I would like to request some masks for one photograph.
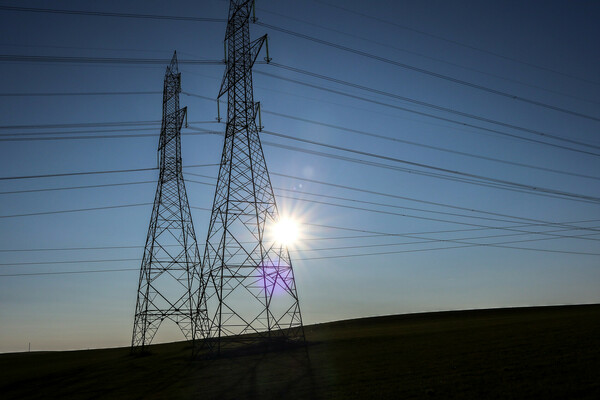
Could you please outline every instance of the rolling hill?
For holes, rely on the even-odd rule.
[[[306,326],[308,346],[282,351],[231,355],[214,359],[191,359],[190,344],[181,342],[151,346],[150,355],[130,356],[128,348],[56,352],[13,353],[0,355],[0,398],[5,399],[51,398],[72,399],[123,398],[160,399],[195,398],[202,399],[287,398],[467,398],[471,399],[496,398],[571,398],[600,399],[600,305],[582,305],[441,312],[365,318]]]

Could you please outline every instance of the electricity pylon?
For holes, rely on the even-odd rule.
[[[162,125],[158,148],[160,173],[143,257],[141,266],[132,340],[132,351],[143,351],[144,347],[151,343],[160,325],[165,319],[173,321],[181,330],[186,339],[195,340],[197,326],[195,320],[198,309],[195,304],[200,283],[200,258],[182,172],[181,141],[181,128],[186,116],[187,108],[179,108],[179,99],[181,75],[178,70],[177,54],[175,52],[165,74],[163,96],[163,112]]]
[[[231,0],[225,40],[226,50],[226,69],[218,96],[219,98],[227,92],[228,104],[225,138],[202,266],[203,286],[198,303],[208,310],[209,341],[218,351],[242,343],[264,343],[297,341],[304,342],[304,332],[292,265],[287,247],[269,236],[269,231],[280,219],[263,152],[256,122],[259,106],[253,98],[252,67],[266,38],[266,35],[250,43],[249,22],[253,1]]]

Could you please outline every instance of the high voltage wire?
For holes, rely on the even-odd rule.
[[[300,252],[326,251],[337,250],[344,250],[362,248],[387,247],[431,243],[433,239],[426,239],[428,240],[394,243],[375,244],[363,245],[331,247],[312,249],[313,248],[298,250],[296,251]],[[510,234],[505,234],[480,236],[461,238],[458,240],[477,240],[504,237],[530,235],[527,233],[512,233]],[[517,243],[552,240],[558,239],[561,237],[547,237],[545,238],[528,239],[515,241],[513,242]],[[595,236],[599,234],[597,233],[584,235],[587,236]],[[568,229],[558,230],[561,231],[570,230]],[[556,232],[554,231],[545,231],[548,232]],[[501,242],[505,244],[509,242]],[[568,236],[564,237],[568,239]],[[483,243],[478,245],[484,245]]]
[[[9,194],[17,194],[26,193],[43,192],[52,191],[71,190],[80,189],[97,188],[106,187],[125,186],[132,185],[145,184],[156,183],[156,181],[141,181],[139,182],[127,182],[123,183],[103,184],[93,185],[77,186],[65,187],[53,188],[31,189],[22,190],[8,191],[0,192],[0,195]]]
[[[414,110],[404,107],[355,95],[337,90],[324,87],[292,79],[257,70],[253,73],[259,74],[313,88],[319,90],[367,102],[374,104],[391,108],[414,114],[423,116],[466,127],[474,128],[483,131],[488,132],[515,139],[548,146],[585,154],[596,156],[600,156],[600,153],[591,152],[562,145],[550,143],[505,132],[494,129],[456,120],[420,111]]]
[[[79,274],[98,273],[116,272],[135,271],[139,271],[139,268],[125,268],[121,269],[96,270],[76,271],[68,271],[46,272],[28,273],[6,274],[0,274],[0,277],[6,277],[29,276],[55,275]]]
[[[499,159],[445,148],[406,140],[374,133],[313,120],[267,110],[261,109],[262,113],[273,115],[285,118],[317,125],[367,136],[395,142],[402,143],[449,153],[491,161],[510,165],[567,175],[597,180],[600,180],[600,177],[559,170],[522,163]],[[209,97],[182,91],[183,94],[193,97],[204,99],[210,101],[214,101],[214,99]]]
[[[583,200],[595,203],[600,201],[597,197],[582,195],[529,185],[522,184],[478,175],[460,171],[456,171],[426,164],[413,162],[383,155],[355,150],[305,139],[290,136],[268,131],[263,131],[263,133],[287,139],[337,150],[359,154],[394,162],[442,172],[469,178],[491,182],[496,185],[516,188],[524,190],[548,194],[566,198]],[[17,179],[24,179],[27,177],[0,177],[0,180]],[[200,128],[198,130],[208,133],[217,133]],[[46,177],[45,175],[31,177]],[[475,181],[470,183],[481,184]],[[281,146],[277,144],[270,145]],[[87,173],[78,173],[81,174],[89,174]],[[54,176],[61,176],[60,174]]]
[[[315,257],[298,259],[298,261],[319,259],[367,256],[405,253],[410,252],[432,251],[437,250],[460,248],[480,246],[490,246],[513,249],[559,253],[586,255],[599,255],[594,253],[590,253],[566,251],[542,249],[523,248],[512,246],[502,246],[502,244],[525,242],[556,239],[558,238],[540,238],[538,239],[530,239],[518,241],[503,242],[494,244],[471,243],[458,246],[437,248],[419,249],[391,252],[365,253],[361,254]],[[74,274],[104,272],[129,271],[138,270],[136,267],[129,269],[98,270],[90,271],[68,271],[33,273],[1,274],[0,276],[24,276],[47,275]],[[369,232],[364,230],[315,224],[306,224],[309,225],[330,228],[354,231]],[[377,233],[377,235],[388,236],[400,236],[411,237],[403,234]],[[505,236],[515,236],[523,234],[510,234],[508,235],[496,235],[480,238],[487,238]],[[452,242],[452,240],[436,239],[427,239],[430,241],[441,241]],[[575,223],[588,222],[592,221],[576,221]],[[424,238],[418,237],[413,238],[421,240]],[[472,240],[475,238],[465,239],[458,240]],[[406,244],[416,244],[415,242]],[[598,234],[589,234],[593,236]],[[39,249],[43,251],[48,249]]]
[[[275,112],[266,110],[263,110],[264,113],[302,121],[336,129],[344,130],[359,134],[378,138],[417,146],[485,160],[523,167],[593,179],[600,179],[600,178],[587,175],[561,171],[554,169],[541,167],[489,157],[477,155],[459,151],[442,148],[391,137],[325,123]],[[585,153],[595,155],[600,155],[600,154],[587,152],[581,150],[560,146],[545,142],[537,141],[498,131],[492,130],[491,131],[505,136],[537,143]],[[481,129],[486,131],[490,131],[489,129],[480,127],[473,125],[438,117],[433,115],[416,112],[426,116]],[[96,94],[95,92],[83,93],[56,92],[54,93],[38,93],[50,96],[53,95],[77,95]],[[187,92],[181,92],[184,94],[193,97],[214,101],[212,98]],[[35,125],[13,125],[13,129],[35,128]],[[302,82],[267,74],[276,78],[288,80],[298,83],[313,86]],[[190,123],[216,123],[216,121],[194,121]],[[118,95],[124,92],[106,92],[106,94],[111,94]],[[15,134],[0,134],[1,137],[8,136],[18,136]],[[553,136],[542,132],[537,132],[541,135],[547,137]],[[10,129],[12,126],[2,126],[0,129]],[[318,87],[316,88],[329,91],[329,89]],[[53,131],[44,134],[56,134]],[[59,140],[59,137],[47,140]],[[584,145],[584,144],[566,139],[569,141]],[[414,110],[402,109],[411,112]],[[372,101],[367,98],[362,100]],[[39,127],[49,126],[47,125],[41,125]],[[17,141],[23,141],[26,139],[20,139]],[[23,97],[28,94],[22,93]],[[16,141],[13,139],[5,141]],[[147,92],[150,93],[160,93],[158,92]],[[72,132],[68,132],[64,134],[69,134]],[[31,95],[39,95],[35,93]]]
[[[32,124],[10,125],[0,125],[0,130],[17,129],[51,129],[74,128],[101,127],[116,127],[129,126],[152,125],[156,125],[162,122],[159,120],[149,120],[147,121],[131,121],[109,122],[73,123],[53,124]]]
[[[28,262],[0,263],[0,267],[17,267],[39,265],[83,264],[84,263],[109,263],[116,262],[139,261],[139,258],[124,258],[120,259],[104,259],[82,260],[43,261],[37,262]],[[422,244],[426,244],[434,242],[444,241],[446,240],[431,239],[429,240],[395,243],[349,246],[329,247],[313,249],[291,250],[289,252],[299,253],[321,251],[342,250],[363,248],[386,247]],[[492,246],[500,244],[525,243],[558,239],[559,237],[547,238],[525,239],[494,243],[470,243],[469,246]],[[548,252],[587,255],[600,255],[600,253],[574,252],[557,250],[522,248],[513,248],[515,249]],[[509,235],[494,235],[459,239],[461,240],[469,240],[493,238],[520,235],[518,234],[513,234]],[[592,235],[599,235],[597,234],[589,234]]]
[[[577,236],[566,236],[526,231],[510,227],[496,227],[485,225],[434,218],[380,210],[376,209],[352,206],[341,204],[307,199],[291,196],[279,195],[278,198],[284,198],[311,203],[338,207],[356,210],[390,215],[423,220],[456,224],[466,226],[470,226],[488,229],[499,229],[530,234],[536,234],[580,239],[583,237]],[[371,204],[377,204],[372,202],[367,202],[359,200],[311,193],[300,193],[316,196],[335,198],[348,201]],[[438,214],[449,214],[444,212],[396,206],[398,208],[407,209]],[[214,184],[196,181],[188,179],[187,182],[197,183],[214,187]],[[478,219],[484,219],[489,220],[489,218],[475,216],[459,215],[462,217]],[[500,222],[517,223],[514,221],[510,221],[504,220]],[[598,240],[585,237],[586,240]],[[391,207],[386,205],[379,204],[379,205]],[[276,189],[282,190],[280,187]]]
[[[452,208],[504,217],[509,219],[491,218],[472,215],[453,213],[415,208],[374,202],[339,196],[334,196],[317,193],[305,192],[306,191],[298,192],[293,190],[276,187],[273,188],[279,191],[285,191],[305,195],[316,196],[366,204],[403,209],[422,212],[439,214],[494,221],[512,223],[518,223],[513,220],[519,220],[558,226],[571,229],[591,229],[573,226],[541,220],[520,217],[477,210],[468,209],[463,207],[458,207],[441,203],[420,200],[361,189],[319,181],[290,176],[271,172],[270,174],[284,177],[322,184],[328,187],[338,187],[351,190],[408,200],[420,203]],[[324,204],[334,205],[344,207],[344,205],[326,203],[294,197],[284,196],[279,197]],[[186,175],[196,176],[208,178],[213,180],[217,178],[205,175],[186,172]],[[187,181],[200,184],[214,186],[214,184],[187,179]],[[437,220],[441,222],[449,222],[451,221]],[[378,210],[370,210],[368,211],[381,212]],[[453,220],[452,223],[458,223]],[[477,227],[482,225],[473,225]],[[533,233],[529,231],[526,233]]]
[[[466,113],[445,107],[439,106],[407,97],[356,84],[320,74],[276,63],[270,63],[274,66],[302,74],[310,76],[385,96],[413,103],[419,105],[492,124],[509,128],[547,138],[578,145],[599,149],[599,146],[574,140],[533,129],[522,127],[473,114]],[[385,104],[372,100],[326,88],[260,71],[256,71],[257,73],[274,78],[285,80],[306,86],[333,93],[399,109],[405,111],[461,125],[475,128],[518,139],[551,146],[558,147],[570,150],[598,156],[598,153],[593,153],[540,141],[536,141],[531,139],[474,125],[408,109],[390,104]],[[29,93],[6,93],[0,94],[0,96],[65,96],[72,95],[76,96],[89,95],[118,95],[141,94],[157,94],[161,92],[140,92],[79,92]],[[185,91],[184,94],[196,97],[202,97]],[[11,129],[7,126],[2,126],[0,129]],[[19,128],[24,129],[27,125],[23,127],[13,126],[13,128]]]
[[[5,138],[9,137],[11,138],[15,138],[33,136],[56,135],[70,135],[92,133],[117,133],[122,132],[145,131],[157,131],[156,126],[151,128],[130,128],[110,129],[88,130],[75,130],[56,132],[51,131],[49,132],[30,132],[8,133],[0,133],[0,137]],[[36,139],[34,137],[29,139]]]
[[[472,226],[488,229],[499,229],[511,231],[524,232],[523,230],[514,229],[517,227],[497,227],[454,221],[445,220],[433,218],[423,217],[406,214],[402,214],[383,211],[350,206],[304,199],[291,197],[293,199],[303,201],[309,201],[313,203],[335,206],[363,211],[368,211],[400,216],[434,221],[439,222],[452,223],[461,225]],[[8,218],[30,216],[36,216],[54,214],[102,210],[151,205],[151,203],[138,203],[136,204],[120,205],[99,207],[76,209],[52,211],[32,213],[9,215],[0,216],[0,218]],[[525,233],[545,235],[545,233],[526,231]],[[192,207],[192,208],[209,211],[209,209],[200,207]],[[212,186],[215,185],[201,182],[196,182]],[[569,236],[569,238],[578,238],[574,236]],[[283,198],[287,196],[279,196]],[[475,219],[479,217],[471,217]],[[187,181],[194,182],[192,180]]]
[[[261,13],[272,14],[281,17],[299,22],[303,24],[316,27],[336,33],[358,39],[398,51],[415,55],[424,58],[456,67],[470,71],[472,71],[495,78],[551,93],[594,104],[599,105],[599,102],[544,87],[488,72],[483,70],[445,60],[440,58],[433,57],[426,54],[402,48],[379,41],[329,27],[279,13],[263,9],[256,7]]]
[[[6,93],[0,93],[0,97],[46,97],[69,96],[93,96],[116,95],[157,95],[162,93],[158,91],[122,91],[120,92],[43,92],[21,93],[14,92]]]
[[[304,34],[292,31],[288,29],[257,21],[256,24],[263,27],[274,30],[317,43],[372,59],[378,61],[397,66],[402,68],[462,85],[511,99],[538,106],[544,108],[579,117],[600,122],[600,118],[538,101],[481,85],[470,82],[418,67],[366,52]]]
[[[507,181],[498,180],[493,178],[471,178],[467,177],[468,173],[457,172],[459,176],[454,176],[446,174],[435,173],[370,161],[313,150],[301,148],[263,140],[262,144],[267,146],[281,148],[288,150],[334,159],[398,171],[441,179],[471,184],[479,186],[488,187],[516,192],[545,197],[582,202],[593,204],[598,204],[600,198],[575,194],[568,194],[568,192],[562,192],[562,194],[552,189],[547,189],[529,185],[517,184],[514,185]],[[275,135],[293,140],[306,141],[305,139],[296,138],[272,132]],[[329,145],[320,143],[321,146],[334,148],[339,146]],[[365,153],[349,149],[345,149],[350,152]],[[385,159],[387,156],[378,155],[375,157]],[[430,169],[440,169],[437,166]],[[262,132],[269,134],[268,130]]]
[[[302,201],[306,201],[314,204],[318,204],[338,207],[383,214],[429,221],[448,223],[490,229],[497,229],[497,228],[508,231],[521,232],[532,234],[548,235],[563,238],[580,238],[577,236],[566,236],[541,233],[537,233],[530,231],[524,231],[519,229],[515,229],[511,227],[495,227],[487,225],[440,219],[440,218],[425,217],[403,213],[399,213],[353,206],[321,201],[305,199],[295,197],[278,195],[281,198],[285,198]],[[483,219],[479,217],[470,217],[472,218]],[[438,213],[434,211],[430,211],[433,213]],[[597,239],[592,239],[586,238],[590,240],[595,240]]]
[[[61,56],[39,56],[17,55],[0,55],[0,62],[38,62],[49,63],[104,64],[138,64],[163,65],[170,63],[168,59],[133,58],[98,57],[83,57]],[[179,63],[189,65],[224,65],[224,60],[178,60]]]
[[[448,180],[484,186],[554,198],[586,202],[597,204],[600,199],[591,196],[587,196],[521,184],[476,175],[458,171],[454,171],[455,174],[467,177],[455,177],[448,175],[431,173],[407,168],[401,168],[390,165],[327,153],[274,143],[263,140],[263,144],[311,154],[331,158],[384,168],[396,170]],[[409,161],[397,159],[373,153],[368,153],[298,138],[267,131],[262,131],[265,133],[289,139],[345,151],[417,166],[424,166],[427,164],[414,163]],[[142,171],[153,170],[157,168],[143,168],[145,169],[102,171],[98,171],[56,174],[22,176],[0,177],[0,180],[10,180],[40,178],[68,176]],[[427,166],[426,168],[453,173],[446,169],[433,166]],[[206,164],[201,166],[215,166],[219,164]],[[218,133],[201,129],[205,133]],[[483,179],[491,182],[481,181]]]
[[[311,223],[304,223],[304,225],[327,229],[339,230],[369,234],[375,234],[392,237],[404,237],[404,234],[389,232],[374,231],[362,228],[353,228],[330,225]],[[577,224],[599,222],[600,220],[596,219],[590,219],[586,220],[571,221],[560,223],[530,223],[510,226],[512,228],[533,227],[562,226],[571,227],[572,224]],[[437,234],[438,233],[449,233],[468,232],[481,231],[493,229],[494,230],[502,230],[502,227],[496,227],[494,228],[470,228],[456,229],[440,231],[424,232],[416,234],[412,233],[409,235]],[[585,229],[589,229],[593,231],[598,231],[598,228],[590,228],[574,226],[572,230]],[[537,232],[532,232],[532,234],[537,234]],[[417,239],[422,239],[422,237],[418,237]]]
[[[443,168],[421,163],[414,162],[393,157],[343,147],[300,138],[269,131],[263,130],[262,133],[291,140],[298,141],[304,143],[357,154],[399,163],[437,171],[491,182],[533,191],[547,193],[572,198],[581,199],[594,202],[600,202],[600,198],[592,196],[588,196],[535,186],[508,181],[460,171]]]
[[[555,70],[542,66],[497,53],[478,47],[427,32],[393,22],[349,9],[342,6],[331,4],[327,2],[319,0],[312,0],[318,3],[324,4],[331,7],[344,10],[353,14],[359,15],[365,18],[374,20],[381,22],[423,35],[431,37],[445,42],[450,43],[473,50],[488,54],[493,56],[539,69],[585,82],[599,85],[600,83]]]
[[[445,212],[393,205],[359,200],[355,199],[351,199],[339,196],[334,196],[319,194],[302,192],[301,194],[336,199],[365,204],[376,205],[386,207],[390,207],[426,213],[430,213],[482,220],[489,220],[499,222],[516,223],[515,221],[503,219],[485,217]],[[444,222],[472,226],[490,228],[489,226],[483,225],[438,219],[409,215],[374,209],[369,209],[360,207],[356,207],[328,202],[316,201],[315,200],[299,198],[291,196],[285,196],[279,195],[280,198],[285,198],[309,202],[319,204],[348,208],[359,210],[413,218],[431,220],[438,222]],[[509,227],[505,227],[504,230],[532,233],[531,231],[514,230]],[[288,191],[295,192],[292,190],[277,188],[280,191]],[[568,237],[579,238],[576,236],[570,236]]]
[[[87,175],[102,174],[123,173],[136,172],[156,170],[159,168],[153,167],[151,168],[123,169],[119,170],[92,171],[50,174],[38,175],[16,176],[4,177],[0,177],[0,180],[10,180],[31,179],[38,178],[59,177],[70,176]],[[204,167],[217,166],[220,164],[198,164],[194,165],[189,165],[184,167]]]
[[[118,205],[98,207],[76,209],[62,210],[41,212],[29,213],[18,214],[8,215],[0,215],[0,219],[20,217],[38,216],[45,215],[57,214],[68,213],[81,212],[102,210],[134,207],[151,205],[154,203],[138,203],[134,204]]]
[[[417,146],[436,150],[490,161],[548,172],[589,179],[600,180],[600,177],[560,170],[504,160],[457,151],[404,140],[349,128],[313,121],[306,119],[268,111],[263,112],[287,118],[293,119],[355,133],[384,139],[396,142],[409,144]],[[76,133],[113,132],[118,132],[121,130],[96,130],[94,131],[56,132],[43,132],[23,134],[0,134],[0,142],[44,141],[75,140],[109,139],[140,138],[156,137],[159,134],[128,134],[106,135],[80,136],[27,137],[20,136],[36,135],[57,134],[66,135]],[[205,134],[222,135],[221,131],[204,131],[193,133],[184,133],[183,136],[192,135],[200,135]],[[124,129],[121,131],[132,131],[155,130],[151,128],[141,128],[137,129]]]
[[[472,114],[466,113],[405,97],[386,92],[319,74],[275,63],[273,65],[299,73],[320,78],[344,85],[417,104],[485,122],[518,130],[539,136],[578,145],[600,149],[600,146],[573,140],[551,134],[498,121]],[[402,107],[381,102],[326,88],[260,71],[254,72],[278,79],[284,80],[325,91],[390,107],[440,120],[474,128],[512,138],[592,155],[600,156],[600,154],[532,139],[475,125],[409,109]],[[23,96],[30,95],[62,96],[73,95],[96,95],[100,92],[52,92],[48,93],[5,93],[0,95],[19,95]],[[40,125],[36,127],[53,127],[57,128],[70,126],[118,126],[117,123],[106,123],[105,125],[61,124]],[[160,92],[102,92],[102,94],[109,95],[132,94],[155,94]],[[32,129],[36,125],[14,125],[12,126],[0,126],[0,129]],[[207,97],[186,92],[182,92],[189,96],[203,98]],[[155,121],[144,121],[144,123],[152,123]],[[215,121],[204,121],[201,123],[209,123]],[[425,146],[410,142],[409,144]],[[503,162],[496,159],[490,159],[494,161]]]
[[[0,142],[44,141],[78,140],[86,140],[109,139],[143,138],[155,137],[159,136],[159,133],[155,133],[151,134],[128,134],[108,135],[76,136],[60,136],[42,137],[26,138],[20,137],[0,138]],[[204,131],[202,132],[185,133],[184,136],[194,136],[210,134],[215,135],[222,135],[222,132],[218,131]]]
[[[298,68],[288,66],[274,62],[269,63],[276,67],[304,75],[313,77],[346,86],[355,88],[376,94],[404,101],[445,112],[480,121],[529,133],[536,135],[583,146],[587,146],[600,149],[600,146],[596,146],[591,144],[581,142],[535,130],[518,126],[511,124],[452,109],[444,107],[407,97],[361,85]]]
[[[34,136],[59,135],[64,135],[56,138],[69,139],[66,135],[84,134],[91,133],[114,133],[140,131],[160,131],[160,125],[156,122],[141,121],[138,123],[134,121],[128,121],[119,126],[119,123],[89,123],[84,126],[81,126],[85,124],[55,124],[64,126],[58,127],[46,124],[34,125],[14,125],[0,126],[0,130],[7,129],[34,129],[38,128],[43,129],[58,129],[76,127],[89,127],[100,126],[115,127],[124,126],[128,127],[137,125],[144,126],[154,126],[151,128],[132,128],[106,129],[97,129],[73,130],[57,132],[53,131],[41,132],[0,133],[0,138],[8,138],[7,141],[11,139],[34,140],[45,140]],[[218,124],[218,121],[191,121],[187,123],[198,124]],[[138,135],[145,138],[148,135]],[[117,134],[113,137],[119,137]]]
[[[522,163],[494,158],[445,148],[441,147],[424,144],[388,136],[373,133],[346,127],[321,122],[266,110],[260,110],[264,113],[318,125],[335,129],[367,136],[379,138],[385,140],[406,144],[464,156],[510,165],[561,174],[585,178],[589,179],[600,180],[600,177],[559,170]]]
[[[540,167],[522,163],[514,162],[457,151],[413,142],[372,133],[325,123],[275,112],[266,110],[263,110],[264,113],[302,121],[336,129],[344,130],[355,133],[379,138],[392,141],[409,144],[441,151],[492,161],[523,167],[580,177],[598,180],[600,178],[588,175],[567,172],[549,168]],[[76,95],[97,94],[97,92],[79,93],[62,93],[39,93],[31,95]],[[208,97],[186,92],[182,92],[186,95],[211,100],[215,100]],[[112,94],[116,95],[126,93],[145,93],[143,92],[104,92],[104,94]],[[191,123],[216,123],[216,121],[195,121]],[[58,140],[62,138],[57,137],[50,139],[37,139],[40,140]],[[8,136],[6,135],[16,136],[16,134],[0,134],[0,136]],[[142,121],[139,123],[152,123],[152,121]],[[35,126],[29,125],[25,125],[25,127],[33,128]],[[135,136],[113,136],[116,137],[136,137]],[[551,136],[540,132],[544,136],[552,137]],[[10,127],[5,126],[0,128],[6,129]],[[83,133],[88,133],[85,131],[77,131]],[[51,134],[55,132],[48,132],[45,134]],[[161,93],[159,92],[146,92],[149,93]],[[574,142],[580,145],[584,143]],[[15,128],[23,127],[16,125]],[[70,134],[73,132],[68,132],[64,134]],[[109,138],[107,136],[98,138]],[[124,129],[124,131],[134,129]],[[103,131],[93,131],[97,133]],[[148,137],[140,135],[138,137]],[[21,138],[18,140],[27,140]],[[0,94],[1,96],[7,94]],[[27,135],[34,135],[32,133]]]
[[[84,247],[74,247],[52,248],[36,248],[14,249],[0,249],[0,253],[27,252],[37,252],[60,251],[71,251],[94,250],[124,249],[143,249],[144,245],[138,245],[136,246],[106,246]],[[380,237],[386,235],[372,234],[370,235],[357,235],[347,236],[327,237],[307,238],[303,238],[302,241],[329,240],[354,239],[359,238],[371,238]],[[165,245],[165,247],[175,247],[178,245]],[[513,236],[517,234],[509,234]],[[439,231],[443,233],[446,231]],[[570,230],[569,228],[564,230]],[[430,231],[425,233],[431,233]],[[420,234],[419,232],[414,234]]]
[[[500,216],[511,219],[524,220],[565,227],[572,229],[590,229],[588,228],[583,228],[545,221],[477,210],[454,206],[441,203],[420,200],[401,196],[394,195],[341,185],[275,173],[272,174],[292,179],[298,179],[329,186],[327,187],[337,187],[362,192],[422,203],[474,212],[482,213],[491,215]],[[515,221],[504,219],[484,217],[474,215],[460,214],[398,206],[393,204],[387,204],[360,200],[346,197],[325,195],[317,193],[302,192],[298,194],[324,197],[366,204],[388,207],[406,209],[423,212],[455,216],[504,222],[515,223]],[[80,189],[133,185],[140,184],[154,183],[154,181],[144,181],[142,182],[131,182],[108,184],[76,186],[53,188],[34,189],[2,192],[0,194],[8,194],[38,192]],[[187,175],[196,176],[213,179],[216,179],[210,176],[186,172]],[[214,184],[191,180],[187,181],[212,186],[214,186]],[[290,191],[289,189],[279,188],[275,188],[280,191]],[[312,201],[307,199],[293,198],[302,201]],[[448,222],[457,223],[454,221],[444,221],[441,222]],[[21,215],[17,216],[29,216],[29,214]],[[379,212],[376,209],[371,211]],[[83,209],[79,211],[84,211],[88,209]],[[343,205],[331,204],[341,206]]]
[[[380,168],[409,173],[415,175],[420,175],[440,179],[470,184],[485,187],[500,189],[514,192],[563,200],[568,200],[594,204],[598,202],[573,198],[566,198],[561,196],[544,193],[525,190],[505,185],[484,182],[479,180],[457,177],[402,167],[373,161],[369,161],[357,158],[301,148],[295,146],[291,146],[263,140],[262,144],[267,146],[280,148],[292,151],[304,153],[334,159]]]
[[[600,122],[600,118],[538,101],[481,85],[459,79],[453,77],[400,62],[329,41],[297,32],[281,27],[256,21],[257,25],[293,36],[341,50],[382,62],[427,75],[511,99],[579,117],[588,119]],[[209,18],[166,16],[147,14],[119,13],[90,11],[36,8],[22,7],[0,6],[0,10],[65,14],[99,16],[152,19],[179,20],[206,22],[227,22],[223,19]],[[209,63],[222,64],[223,60],[188,60],[192,63]],[[157,63],[166,64],[165,60],[152,60],[147,63]],[[7,56],[10,57],[29,57],[27,56]],[[132,59],[136,64],[138,59]],[[57,57],[58,59],[71,57]]]
[[[573,226],[536,219],[499,213],[459,206],[419,199],[387,193],[369,190],[362,188],[322,181],[274,172],[269,173],[272,175],[284,177],[291,179],[295,179],[318,184],[327,186],[328,187],[334,187],[369,194],[410,201],[420,203],[444,207],[466,211],[479,213],[530,222],[548,224],[564,227],[577,228]]]
[[[467,237],[456,239],[442,239],[413,237],[413,239],[427,239],[423,241],[416,241],[396,243],[375,244],[334,247],[299,249],[291,251],[298,252],[327,251],[334,250],[358,248],[365,248],[420,244],[442,241],[459,240],[475,240],[528,235],[539,235],[556,232],[571,231],[570,227],[557,230],[532,233],[528,232]],[[136,261],[140,258],[126,258],[128,259],[76,260],[54,261],[1,263],[0,266],[35,265],[48,265],[66,263],[85,263],[108,262]],[[2,249],[0,252],[48,251],[83,250],[116,249],[128,249],[141,248],[144,246],[101,246],[97,247],[52,248],[16,249],[12,250]],[[572,238],[572,236],[556,236],[549,238],[523,239],[515,241],[503,242],[498,244],[511,243],[519,243],[550,240],[562,238]],[[302,239],[303,241],[318,240],[344,239],[364,237],[364,235],[356,236],[316,238],[310,238]],[[398,236],[411,237],[410,235],[426,234],[424,233],[405,233]],[[600,233],[592,233],[584,236],[598,236]],[[377,235],[368,235],[368,237],[382,236],[383,234]],[[475,245],[482,246],[489,245],[480,243]],[[426,232],[428,234],[437,232]]]
[[[296,261],[304,261],[320,259],[337,258],[394,254],[410,252],[428,251],[469,247],[495,247],[507,249],[532,251],[565,254],[598,256],[600,253],[581,252],[549,249],[538,249],[525,247],[509,246],[505,244],[509,244],[533,242],[558,239],[556,238],[543,238],[507,241],[496,243],[478,243],[464,242],[464,240],[482,239],[503,236],[513,236],[511,235],[496,235],[492,236],[477,237],[456,240],[448,239],[431,239],[426,241],[395,243],[389,244],[331,248],[312,249],[312,251],[326,251],[354,248],[368,248],[386,246],[397,246],[404,245],[425,244],[433,242],[447,242],[461,244],[461,246],[453,247],[415,249],[399,251],[355,254],[349,254],[326,256],[302,258],[297,258]],[[126,258],[128,259],[86,260],[77,260],[55,261],[33,262],[8,263],[0,264],[3,267],[8,267],[40,265],[53,265],[68,264],[91,263],[106,263],[132,261],[139,261],[139,258]],[[46,275],[51,274],[83,273],[106,272],[116,270],[96,270],[94,271],[69,271],[26,273],[10,274],[0,274],[0,276]],[[293,252],[311,251],[311,249],[307,250],[297,250]],[[135,270],[137,269],[119,269],[119,271]]]
[[[510,161],[459,151],[444,148],[410,141],[364,131],[321,122],[266,110],[262,110],[263,113],[300,121],[349,132],[367,136],[374,137],[399,143],[407,144],[474,158],[543,171],[596,180],[600,180],[600,177],[548,168],[517,162]],[[157,137],[158,133],[154,134],[141,134],[136,135],[128,134],[80,136],[27,137],[22,136],[61,135],[66,135],[86,133],[116,132],[157,130],[153,128],[128,128],[130,129],[107,130],[92,130],[60,132],[48,132],[0,134],[0,142],[41,141],[73,140],[102,139],[137,138]],[[214,134],[219,135],[223,132],[213,131],[203,131],[195,134]],[[194,123],[219,123],[216,121],[195,121]],[[184,93],[191,96],[209,99],[208,97]],[[195,135],[191,133],[185,133],[182,135]]]
[[[411,214],[402,214],[371,209],[364,208],[319,201],[290,197],[295,200],[306,201],[313,203],[341,207],[363,211],[367,211],[386,214],[432,221],[450,223],[487,229],[498,229],[510,231],[521,232],[531,234],[546,235],[545,232],[526,231],[515,229],[519,226],[499,227],[491,226],[462,222],[410,215]],[[149,203],[136,203],[138,204],[119,205],[99,207],[76,209],[63,210],[31,213],[0,216],[0,218],[8,218],[19,217],[36,216],[54,214],[80,212],[92,211],[123,208],[152,205]],[[206,211],[210,211],[209,209],[200,207],[192,207],[192,208]],[[190,182],[199,183],[212,186],[214,185],[202,182],[198,182],[191,180],[187,180]],[[576,236],[558,236],[565,238],[579,238]],[[524,226],[531,226],[537,224],[530,224]],[[577,227],[577,229],[588,229],[586,228],[581,228]],[[556,235],[547,234],[551,236],[556,236]],[[372,232],[376,234],[381,232]],[[289,197],[287,196],[278,196],[281,197]]]
[[[188,16],[173,16],[150,14],[126,13],[107,12],[95,11],[72,10],[25,7],[9,6],[0,6],[0,10],[26,12],[59,14],[80,15],[94,16],[113,17],[127,18],[146,19],[169,20],[183,21],[200,22],[227,22],[227,19],[221,18],[196,17]]]

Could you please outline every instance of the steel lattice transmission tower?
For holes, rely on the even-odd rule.
[[[253,98],[252,67],[264,42],[266,35],[253,42],[250,41],[249,22],[253,1],[231,0],[225,40],[226,50],[226,69],[218,98],[227,93],[228,105],[225,138],[202,266],[203,288],[198,303],[208,310],[209,339],[218,350],[239,343],[304,341],[304,332],[292,265],[287,247],[269,238],[269,231],[280,219],[259,136],[256,121],[259,105]]]
[[[179,107],[180,80],[176,52],[166,70],[163,94],[163,117],[158,149],[160,173],[143,257],[141,266],[132,340],[132,351],[141,350],[151,343],[160,325],[165,319],[173,321],[181,330],[187,340],[194,340],[197,326],[195,322],[197,310],[196,304],[200,283],[200,254],[198,249],[182,172],[181,141],[181,128],[188,109]]]

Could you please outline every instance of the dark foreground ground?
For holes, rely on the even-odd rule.
[[[55,398],[138,398],[142,399],[299,398],[417,398],[524,399],[529,398],[600,399],[600,305],[428,313],[361,319],[309,326],[306,330],[310,363],[303,348],[269,353],[227,357],[209,361],[190,360],[190,348],[185,342],[153,346],[151,355],[133,358],[125,348],[66,352],[17,353],[0,355],[0,399]]]

